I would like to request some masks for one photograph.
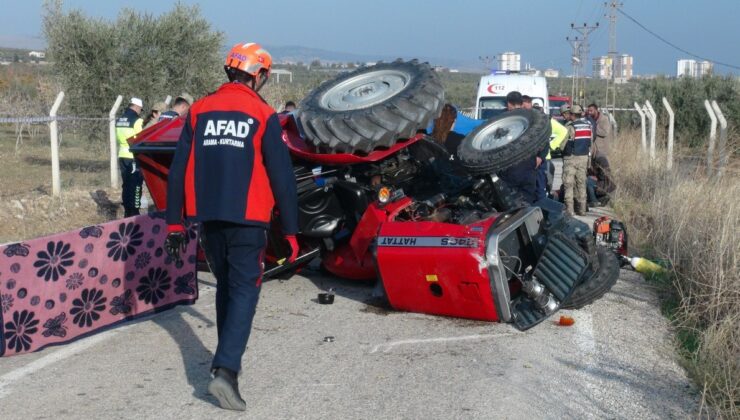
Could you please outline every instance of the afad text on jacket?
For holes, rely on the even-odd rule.
[[[216,91],[193,104],[186,119],[169,172],[168,187],[167,224],[180,224],[183,216],[194,221],[223,221],[246,225],[268,227],[274,204],[277,203],[284,234],[297,233],[297,195],[292,163],[286,146],[282,139],[282,130],[275,112],[259,95],[243,84],[232,82],[223,85]]]

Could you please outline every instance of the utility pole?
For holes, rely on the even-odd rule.
[[[575,96],[578,91],[578,82],[580,63],[580,54],[582,42],[577,36],[573,39],[569,38],[571,37],[566,37],[566,41],[570,44],[573,50],[571,58],[572,64],[572,81],[571,98],[572,102]]]
[[[587,63],[590,55],[590,47],[588,38],[591,33],[599,27],[598,21],[595,25],[589,25],[585,23],[581,26],[577,26],[573,23],[571,23],[571,29],[577,31],[582,37],[579,47],[579,70],[581,75],[585,76],[584,64]],[[582,87],[581,90],[576,90],[576,95],[580,98],[582,91]],[[578,87],[576,81],[576,88]],[[583,85],[585,86],[585,80]]]
[[[606,95],[604,105],[613,115],[616,104],[616,68],[622,69],[621,63],[618,67],[616,64],[617,56],[617,36],[616,31],[617,9],[623,6],[623,3],[614,0],[604,3],[608,10],[608,14],[606,16],[609,20],[609,44],[607,68],[610,70],[606,82]]]

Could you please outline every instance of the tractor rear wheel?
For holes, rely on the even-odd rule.
[[[444,91],[438,76],[427,63],[420,63],[415,60],[406,62],[399,60],[392,63],[380,63],[373,66],[363,67],[325,82],[307,96],[300,104],[297,112],[305,137],[321,151],[329,153],[368,153],[377,148],[393,146],[398,140],[412,137],[420,130],[425,129],[430,122],[439,116],[444,105]]]

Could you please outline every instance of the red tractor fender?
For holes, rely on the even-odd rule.
[[[370,245],[374,242],[383,223],[394,220],[401,210],[409,206],[412,202],[411,198],[405,197],[382,206],[376,202],[369,205],[353,233],[349,242],[328,253],[323,259],[322,263],[327,270],[340,277],[355,280],[372,280],[377,277],[375,260],[370,250]]]
[[[376,150],[366,155],[362,155],[347,153],[334,153],[330,154],[322,153],[317,153],[314,147],[308,144],[301,136],[295,119],[290,115],[280,114],[279,119],[283,129],[282,134],[283,140],[286,144],[291,154],[295,157],[315,163],[327,165],[347,165],[363,163],[375,162],[379,161],[424,138],[424,134],[419,134],[411,138],[400,141],[388,149]]]

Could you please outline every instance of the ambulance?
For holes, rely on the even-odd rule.
[[[496,72],[494,74],[483,76],[479,83],[475,111],[475,118],[483,120],[489,119],[506,111],[506,96],[509,92],[518,91],[523,95],[531,96],[533,104],[537,104],[545,110],[545,113],[549,114],[550,110],[549,98],[546,77],[503,72],[502,73]]]

